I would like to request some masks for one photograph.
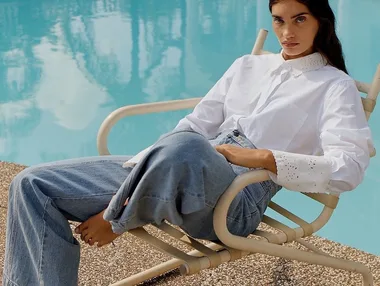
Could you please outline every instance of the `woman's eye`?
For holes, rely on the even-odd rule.
[[[296,19],[297,24],[298,23],[302,23],[306,21],[306,17],[302,16],[298,17]]]
[[[274,23],[279,24],[283,23],[283,20],[279,18],[275,18],[273,19]]]

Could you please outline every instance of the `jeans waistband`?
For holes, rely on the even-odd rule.
[[[209,140],[212,145],[231,144],[240,146],[246,148],[256,149],[256,146],[240,131],[236,129],[233,129],[235,130],[223,132],[217,135],[216,138]]]
[[[230,144],[237,145],[244,148],[257,149],[255,145],[240,131],[236,129],[221,133],[214,139],[210,140],[210,142],[213,146],[224,144]],[[278,185],[271,180],[260,182],[264,189],[268,189],[273,197],[282,187]],[[237,170],[237,174],[241,173],[242,169],[247,169],[244,171],[255,170],[260,170],[264,168],[253,168],[249,169],[243,167],[235,166],[233,170]]]

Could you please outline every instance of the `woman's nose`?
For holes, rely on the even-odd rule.
[[[284,27],[283,34],[283,35],[285,39],[289,39],[294,38],[295,35],[293,29],[291,27],[287,26],[288,27]]]

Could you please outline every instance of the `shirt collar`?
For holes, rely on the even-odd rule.
[[[283,51],[281,51],[279,55],[280,60],[280,64],[279,68],[282,69],[290,69],[293,75],[296,77],[300,76],[302,74],[307,72],[316,70],[321,68],[327,64],[327,61],[324,56],[323,56],[318,52],[299,58],[290,60],[285,60],[282,55]]]

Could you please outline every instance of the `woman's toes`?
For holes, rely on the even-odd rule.
[[[85,241],[85,237],[89,234],[89,230],[87,227],[86,229],[82,231],[80,237],[82,241]]]
[[[88,243],[91,247],[92,246],[94,245],[96,241],[92,238],[91,237],[88,241]]]
[[[77,234],[81,234],[84,230],[88,228],[88,220],[84,222],[80,224],[80,225],[75,228],[75,233]]]
[[[90,240],[94,240],[91,234],[89,233],[87,233],[84,237],[84,239],[85,243],[89,243]]]

